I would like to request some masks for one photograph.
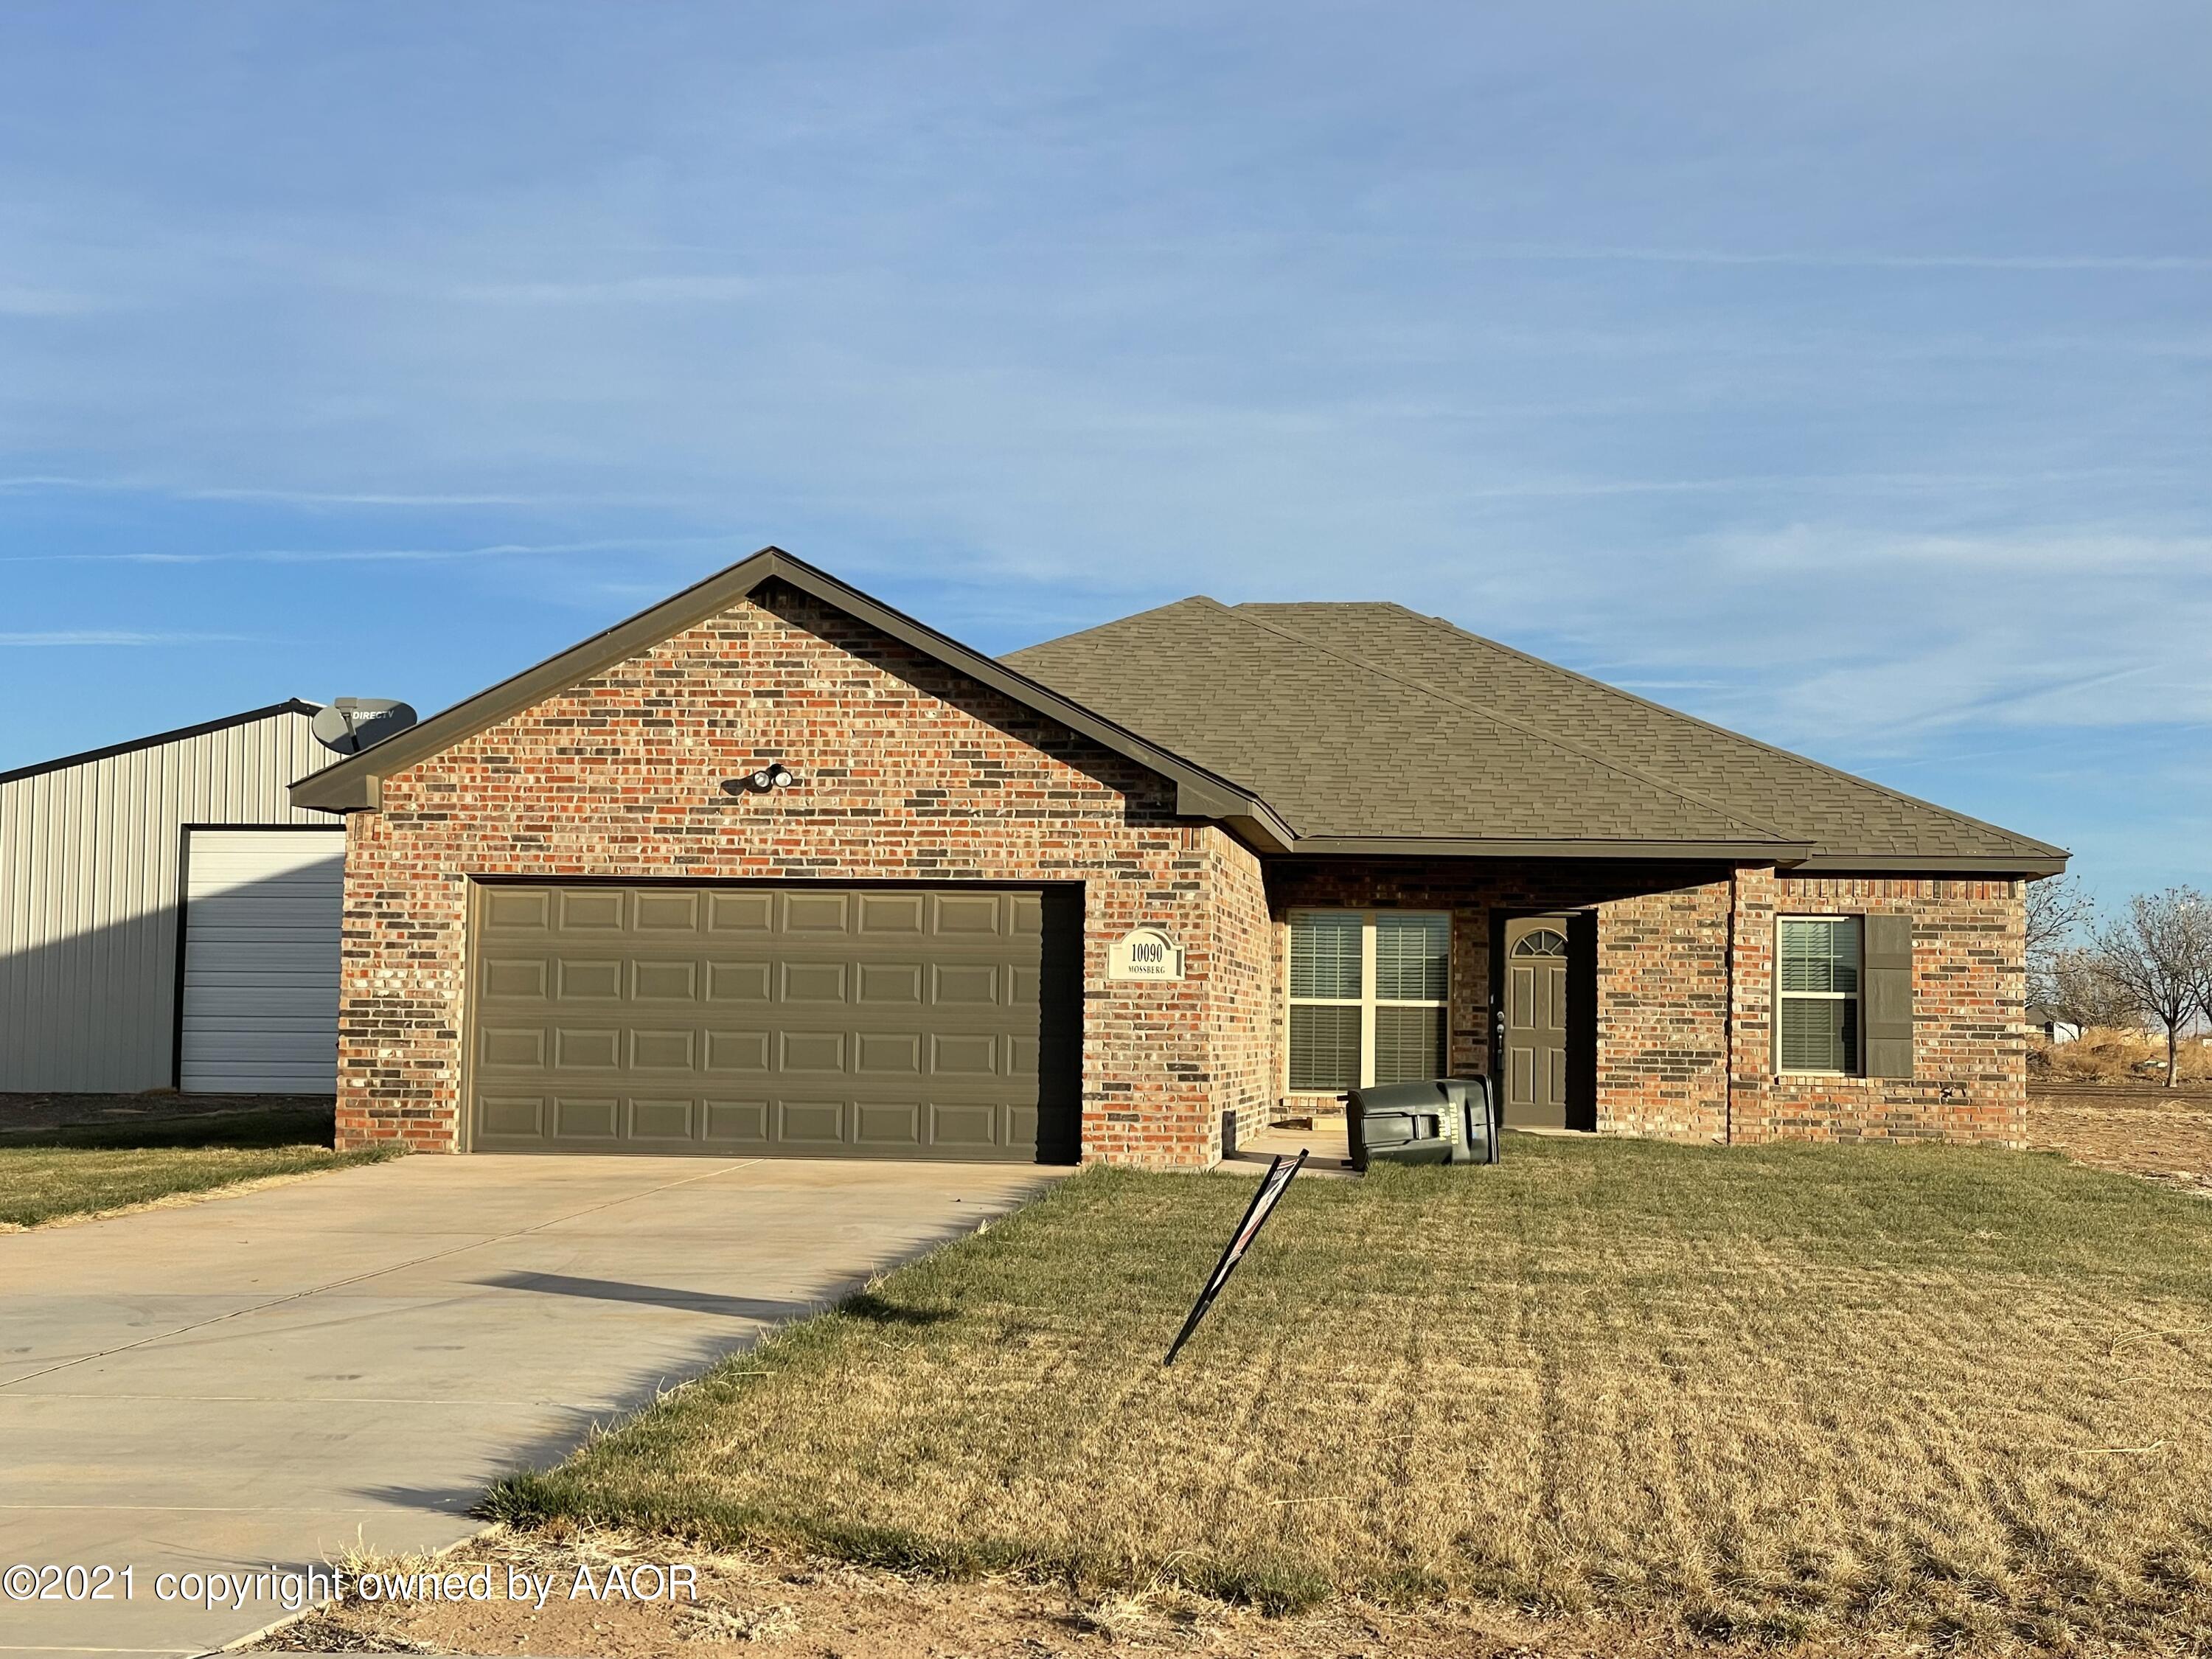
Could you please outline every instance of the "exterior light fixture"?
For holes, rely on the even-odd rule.
[[[775,763],[743,776],[723,780],[720,787],[725,793],[733,796],[747,793],[762,794],[792,787],[795,781],[794,775],[781,763]]]

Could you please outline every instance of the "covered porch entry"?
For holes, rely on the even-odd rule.
[[[1680,880],[1674,872],[1510,869],[1455,860],[1345,863],[1280,860],[1266,872],[1277,939],[1280,1084],[1276,1121],[1311,1121],[1318,1135],[1352,1088],[1449,1075],[1492,1079],[1505,1127],[1518,1130],[1590,1133],[1598,1127],[1601,1005],[1599,985],[1600,909],[1608,901]]]

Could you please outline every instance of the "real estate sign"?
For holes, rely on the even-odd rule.
[[[1170,1366],[1254,1241],[1307,1157],[1304,1149],[1288,1164],[1279,1154],[1273,1161],[1251,1203],[1163,1361]]]

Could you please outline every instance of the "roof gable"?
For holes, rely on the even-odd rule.
[[[380,781],[734,606],[770,580],[782,580],[1175,782],[1178,812],[1229,823],[1262,847],[1285,843],[1290,831],[1265,802],[1200,766],[884,605],[779,549],[771,546],[582,642],[292,786],[295,804],[331,811],[373,810],[380,803]]]

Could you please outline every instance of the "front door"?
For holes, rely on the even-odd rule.
[[[1509,918],[1504,927],[1500,982],[1502,1119],[1506,1126],[1517,1128],[1569,1127],[1568,1006],[1570,975],[1570,918],[1565,915]]]

